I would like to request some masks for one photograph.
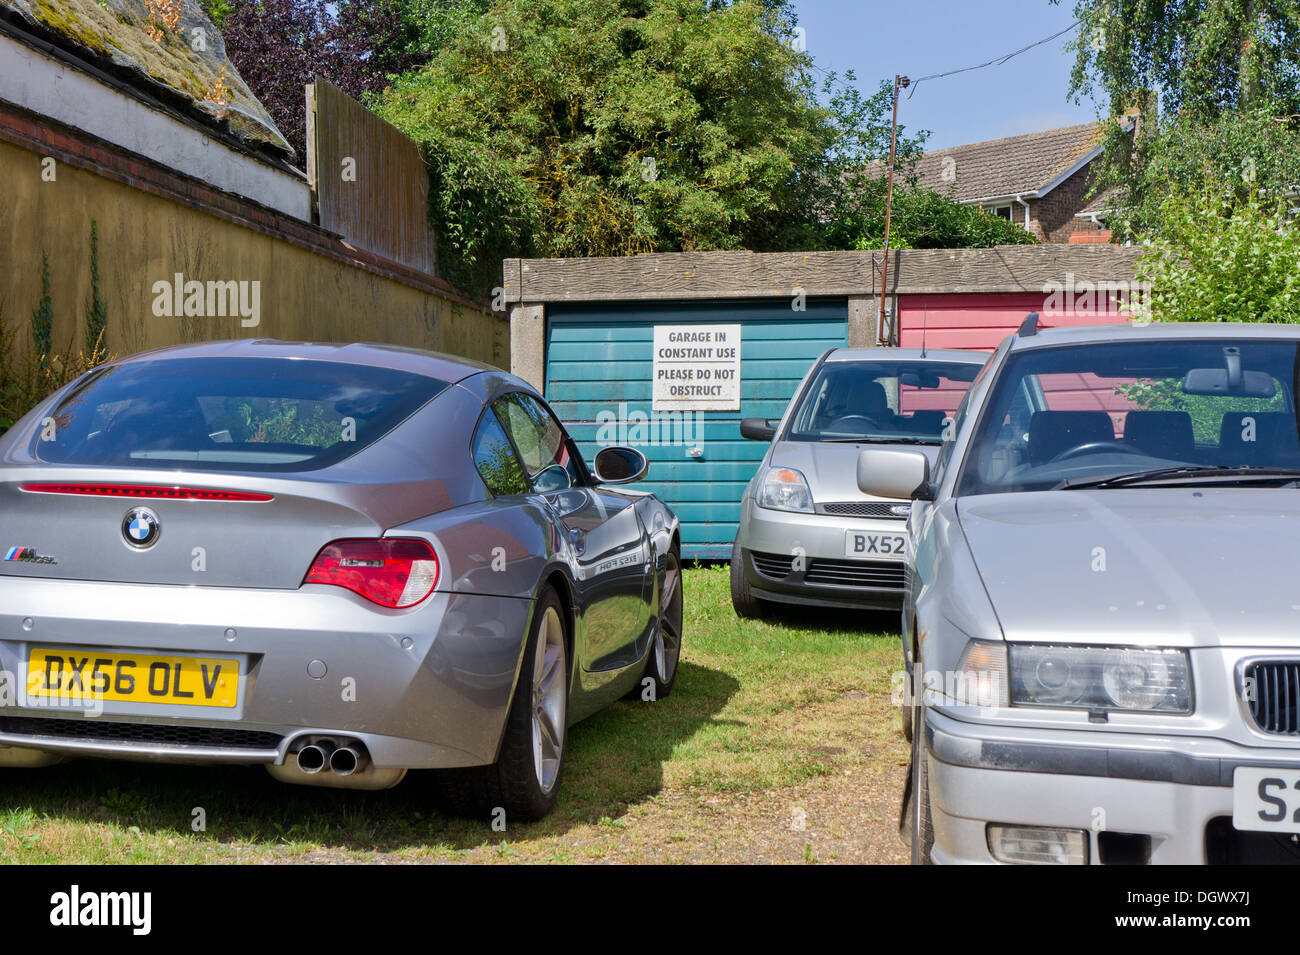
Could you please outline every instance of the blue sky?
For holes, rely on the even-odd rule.
[[[1073,23],[1073,0],[1054,5],[1047,0],[793,0],[809,51],[820,69],[839,71],[853,69],[864,92],[874,91],[880,80],[900,73],[915,78],[988,61],[1057,32]],[[1073,55],[1063,51],[1068,34],[997,66],[919,84],[912,99],[900,98],[899,124],[932,131],[926,148],[936,149],[1094,120],[1096,107],[1086,98],[1076,105],[1067,98]]]

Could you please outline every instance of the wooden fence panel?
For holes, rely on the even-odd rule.
[[[315,195],[320,225],[354,246],[430,274],[436,274],[436,246],[427,218],[429,184],[427,167],[416,144],[396,128],[369,111],[324,79],[316,78],[307,88],[307,144],[308,176]]]

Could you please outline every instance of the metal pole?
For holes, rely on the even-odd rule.
[[[910,85],[910,78],[896,74],[893,93],[893,113],[891,129],[891,139],[888,168],[884,245],[882,259],[882,273],[880,293],[878,304],[877,345],[886,345],[890,343],[884,339],[885,327],[885,299],[887,282],[892,206],[892,199],[896,150],[897,119],[900,88],[905,88]]]

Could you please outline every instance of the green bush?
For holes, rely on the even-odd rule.
[[[1146,249],[1135,266],[1135,277],[1147,286],[1135,317],[1159,321],[1300,323],[1300,233],[1283,199],[1269,200],[1254,191],[1238,201],[1231,187],[1213,180],[1199,191],[1170,195],[1161,203],[1158,229],[1145,236]]]

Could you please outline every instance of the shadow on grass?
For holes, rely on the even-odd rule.
[[[80,760],[43,769],[0,769],[0,813],[29,812],[42,819],[107,825],[160,836],[243,844],[255,851],[306,843],[362,852],[393,852],[410,849],[463,849],[501,842],[517,843],[563,833],[573,827],[615,818],[663,787],[663,765],[671,759],[675,748],[713,721],[739,687],[738,681],[723,671],[683,662],[671,697],[652,703],[621,701],[570,729],[569,749],[558,803],[548,818],[532,825],[507,821],[506,832],[494,832],[489,820],[456,819],[438,813],[435,774],[413,771],[397,788],[373,794],[278,784],[260,767],[205,767]],[[202,809],[207,831],[196,835],[191,828],[196,809]]]
[[[860,632],[866,635],[898,635],[900,631],[900,614],[898,610],[842,609],[797,606],[772,602],[768,605],[770,609],[765,619],[771,623],[795,630],[819,630],[849,632]]]

